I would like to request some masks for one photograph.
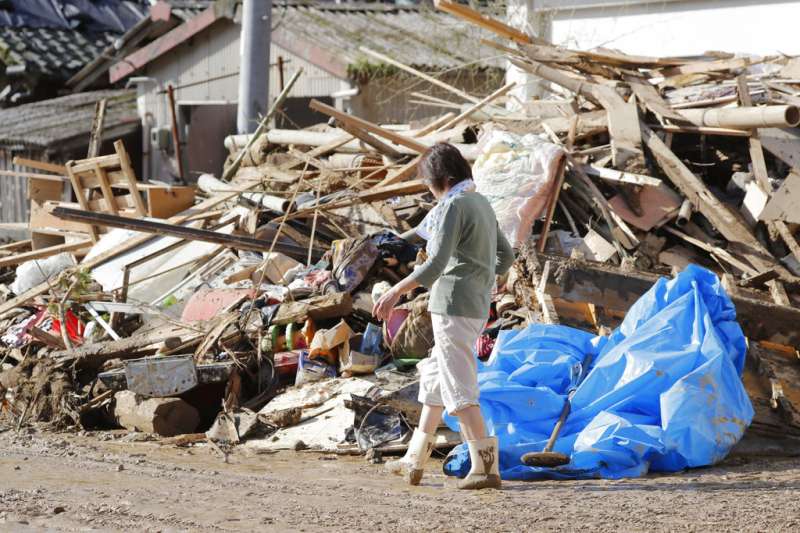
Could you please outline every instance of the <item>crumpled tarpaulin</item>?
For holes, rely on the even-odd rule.
[[[632,306],[622,324],[607,338],[559,325],[533,325],[522,331],[502,331],[490,360],[479,368],[480,400],[488,431],[499,438],[501,476],[505,479],[527,480],[545,478],[616,478],[642,476],[650,471],[671,471],[714,464],[724,458],[741,437],[753,418],[752,406],[741,381],[746,352],[745,339],[735,317],[735,309],[713,272],[691,265],[673,280],[661,279]],[[571,456],[571,464],[554,469],[527,467],[519,461],[523,454],[542,450],[558,418],[568,391],[575,385],[585,353],[594,355],[589,371],[573,398],[571,412],[554,449]],[[469,459],[465,444],[457,447],[445,463],[446,474],[462,476],[469,471]],[[457,429],[457,418],[446,417],[451,429]]]

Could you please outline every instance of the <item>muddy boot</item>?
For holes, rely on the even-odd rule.
[[[435,438],[435,434],[427,434],[419,429],[415,429],[406,453],[402,458],[398,460],[388,461],[385,465],[386,470],[397,475],[403,475],[410,485],[418,485],[422,478],[425,465],[430,457],[432,451]]]
[[[501,486],[501,479],[499,473],[499,451],[497,437],[489,437],[483,439],[467,441],[471,463],[471,467],[470,471],[466,477],[458,482],[458,489],[473,490],[489,488],[494,488],[499,489]]]

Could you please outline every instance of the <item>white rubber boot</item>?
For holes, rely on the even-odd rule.
[[[470,471],[466,477],[458,482],[458,489],[473,490],[489,488],[499,489],[501,486],[501,479],[499,473],[499,452],[498,441],[496,437],[490,437],[482,439],[467,441],[471,463],[471,467]]]
[[[432,452],[435,439],[435,435],[426,433],[419,429],[415,429],[405,455],[400,459],[386,462],[385,467],[386,470],[397,475],[403,475],[410,485],[418,485],[422,478],[425,466]]]

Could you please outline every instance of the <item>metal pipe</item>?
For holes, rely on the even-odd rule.
[[[240,192],[241,197],[255,204],[279,213],[285,213],[294,209],[294,205],[286,198],[280,198],[263,193],[245,192]],[[197,184],[200,189],[209,194],[236,192],[239,190],[230,184],[222,181],[210,174],[203,174],[199,176]]]
[[[687,198],[682,203],[677,215],[675,223],[679,228],[683,228],[687,225],[691,218],[693,210],[693,206]]]
[[[263,134],[269,143],[276,145],[299,145],[313,147],[323,146],[330,143],[346,134],[343,130],[337,130],[326,132],[318,132],[303,130],[272,129]],[[254,138],[250,135],[232,135],[225,138],[224,147],[230,151],[238,151]],[[478,155],[477,145],[449,141],[457,147],[467,160],[474,161]],[[362,154],[364,150],[356,139],[337,148],[336,152]],[[431,145],[445,137],[441,134],[433,134],[416,139],[427,145]],[[388,143],[400,153],[407,155],[419,155],[415,151],[402,146]]]
[[[240,69],[237,116],[237,132],[242,133],[253,133],[259,124],[259,119],[267,110],[269,98],[269,61],[270,53],[272,0],[244,0],[242,15],[240,45]]]
[[[800,109],[793,105],[774,105],[770,106],[698,109],[684,109],[678,112],[696,126],[740,129],[779,127],[794,127],[800,124]]]

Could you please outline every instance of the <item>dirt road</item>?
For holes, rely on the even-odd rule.
[[[528,483],[506,482],[502,491],[467,493],[450,488],[438,461],[432,465],[421,487],[412,488],[361,458],[323,456],[306,453],[284,452],[274,455],[248,455],[236,450],[225,465],[218,453],[206,446],[187,448],[166,447],[150,442],[131,442],[129,436],[110,439],[110,434],[76,435],[7,430],[0,433],[0,530],[17,532],[46,530],[225,531],[551,531],[555,530],[612,531],[787,531],[800,529],[800,461],[731,461],[721,466],[672,475],[620,481],[547,482]]]

